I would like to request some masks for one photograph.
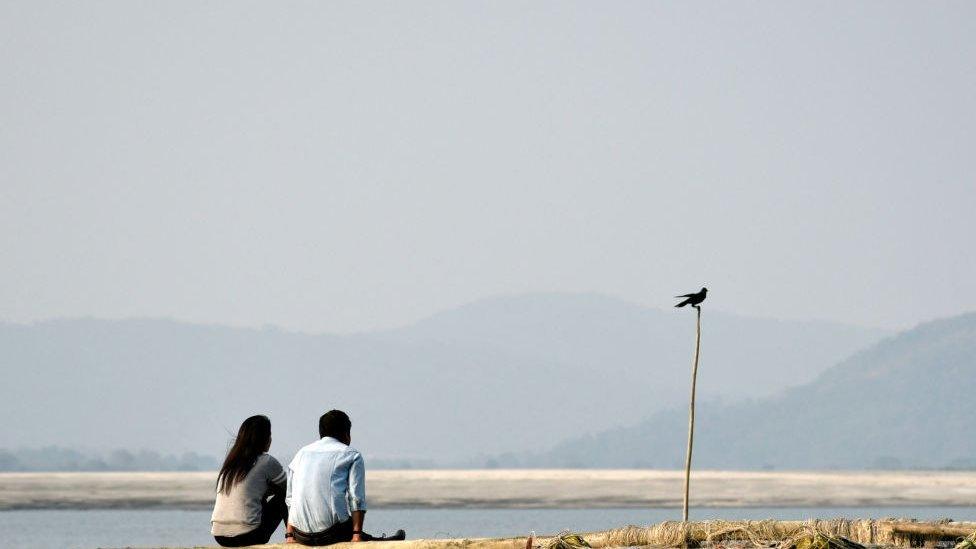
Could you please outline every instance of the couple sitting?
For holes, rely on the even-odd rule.
[[[271,421],[265,416],[253,416],[244,421],[218,475],[216,500],[212,520],[212,532],[218,544],[225,547],[239,547],[267,543],[282,520],[286,522],[286,541],[315,546],[327,545],[344,541],[401,540],[406,537],[402,529],[389,538],[374,537],[362,532],[366,509],[365,488],[365,469],[362,455],[351,446],[351,421],[343,411],[331,410],[319,419],[320,440],[301,448],[289,465],[287,474],[275,458],[267,454],[271,444]]]

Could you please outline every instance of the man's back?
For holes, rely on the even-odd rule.
[[[358,451],[334,438],[327,436],[302,448],[295,456],[288,468],[288,479],[287,500],[289,507],[289,523],[300,531],[308,533],[322,532],[335,524],[349,520],[352,511],[366,511],[365,484],[365,469],[362,456]]]

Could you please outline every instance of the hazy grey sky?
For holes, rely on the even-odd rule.
[[[895,328],[976,308],[976,177],[976,2],[389,2],[30,2],[0,2],[0,254],[0,319],[22,321],[64,316],[155,316],[244,325],[276,324],[299,330],[351,331],[399,324],[441,309],[494,294],[535,291],[598,291],[654,306],[671,306],[671,295],[709,285],[711,306],[744,314],[829,319]]]

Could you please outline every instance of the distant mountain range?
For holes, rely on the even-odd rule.
[[[976,469],[976,421],[971,400],[976,392],[976,312],[952,318],[931,322],[882,341],[820,374],[815,380],[772,397],[731,404],[706,403],[697,410],[694,464],[697,468],[726,469],[949,468]],[[493,458],[501,465],[564,467],[640,467],[671,468],[683,465],[687,425],[687,410],[682,407],[659,413],[631,427],[570,439],[545,452],[532,455],[509,455]],[[706,368],[703,380],[712,374]]]
[[[347,410],[354,420],[354,442],[375,465],[447,465],[480,456],[538,451],[575,436],[628,425],[685,402],[694,336],[694,315],[688,310],[657,310],[598,295],[533,294],[485,300],[445,312],[401,329],[349,336],[299,334],[272,329],[242,329],[149,319],[113,320],[59,320],[26,325],[0,323],[0,413],[9,420],[0,424],[0,448],[59,446],[97,452],[118,448],[173,454],[188,452],[221,456],[243,417],[266,412],[273,421],[274,453],[286,460],[301,445],[315,438],[317,416],[333,407]],[[704,400],[721,398],[728,403],[770,395],[810,380],[851,353],[889,335],[884,331],[824,322],[779,321],[736,316],[706,309],[703,316],[703,345],[700,390]],[[702,444],[708,445],[708,419],[704,420]],[[625,465],[642,463],[636,456]]]

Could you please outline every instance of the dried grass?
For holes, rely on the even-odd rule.
[[[628,547],[639,546],[682,547],[706,542],[729,541],[747,541],[758,547],[777,547],[781,549],[856,549],[858,545],[918,546],[919,534],[901,533],[894,528],[892,519],[835,519],[825,520],[814,519],[807,521],[734,521],[716,520],[692,522],[669,521],[646,527],[632,526],[591,534],[584,537],[595,547]],[[976,538],[972,538],[972,544],[958,549],[976,549]]]

